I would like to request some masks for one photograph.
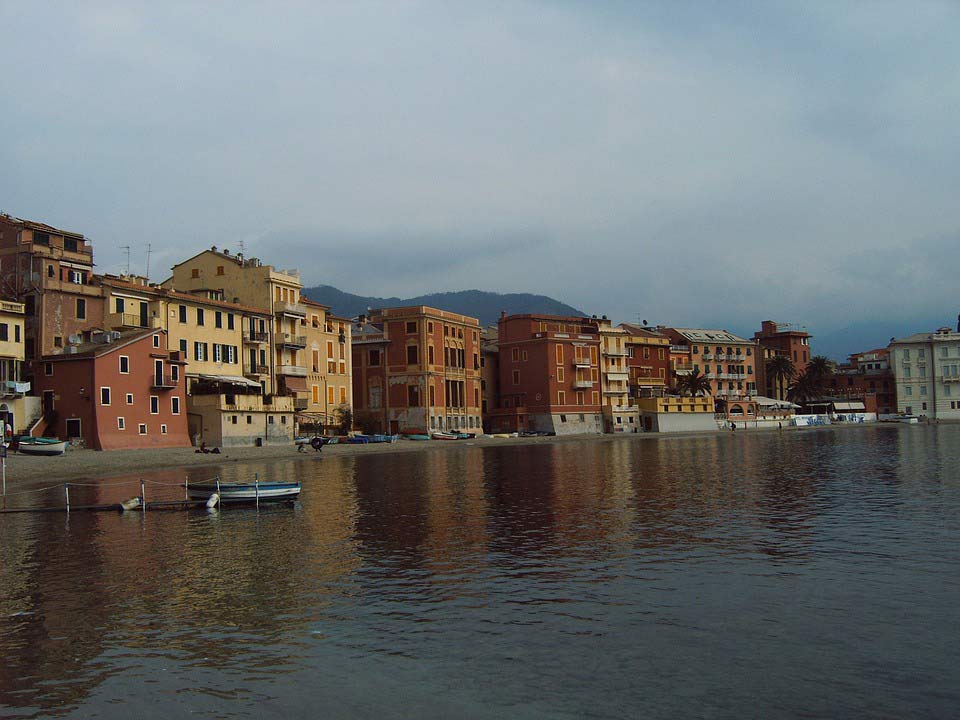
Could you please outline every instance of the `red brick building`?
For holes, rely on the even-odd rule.
[[[76,352],[44,356],[37,364],[35,377],[36,391],[42,398],[44,414],[43,434],[64,439],[81,440],[86,447],[102,450],[154,447],[185,447],[191,444],[188,435],[184,377],[184,361],[179,351],[167,352],[166,332],[162,330],[139,330],[123,333],[118,332],[96,333],[90,341],[76,346]]]
[[[103,327],[103,302],[100,290],[93,282],[93,249],[82,234],[58,229],[42,223],[0,215],[0,295],[25,304],[25,357],[28,362],[44,355],[61,353],[68,342],[68,338],[87,329]]]
[[[881,415],[897,413],[896,388],[894,376],[889,363],[889,349],[882,348],[850,355],[847,363],[842,364],[836,368],[834,374],[825,380],[825,389],[824,394],[848,399],[863,399],[868,413],[875,404],[875,412]]]
[[[767,320],[761,322],[761,331],[754,333],[753,339],[759,344],[759,358],[756,364],[757,388],[760,394],[771,398],[786,399],[779,397],[778,380],[767,373],[767,364],[774,357],[778,355],[786,356],[792,362],[795,376],[800,375],[806,368],[811,356],[810,341],[811,335],[797,326]]]
[[[666,387],[671,387],[674,367],[671,362],[670,341],[667,336],[651,328],[625,323],[619,325],[627,332],[627,365],[630,377],[629,382],[631,398],[644,397],[661,397]]]
[[[479,321],[472,317],[424,306],[375,309],[368,318],[362,317],[352,330],[353,394],[355,424],[368,432],[413,433],[448,430],[477,434],[482,433],[481,395],[480,330]]]
[[[500,317],[498,329],[500,408],[491,411],[490,424],[493,432],[507,432],[528,430],[566,434],[602,432],[599,323],[596,319],[547,315],[522,314]]]

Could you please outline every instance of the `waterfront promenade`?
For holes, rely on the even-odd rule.
[[[199,454],[194,447],[99,451],[81,449],[68,451],[65,455],[52,457],[29,456],[12,453],[6,458],[8,493],[24,483],[98,478],[147,471],[192,467],[213,466],[269,460],[300,460],[308,462],[325,457],[457,450],[467,447],[497,447],[567,443],[587,440],[599,443],[621,442],[670,442],[685,438],[778,432],[775,428],[732,432],[728,431],[658,434],[578,435],[543,437],[495,438],[482,436],[472,440],[448,441],[400,441],[393,443],[357,445],[342,443],[325,447],[319,454],[310,448],[301,454],[293,444],[262,447],[243,447],[224,449],[221,454]],[[812,427],[784,427],[782,432],[807,432],[826,429],[839,431],[862,429],[865,425]]]

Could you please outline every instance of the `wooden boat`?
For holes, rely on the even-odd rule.
[[[369,436],[369,443],[394,443],[399,439],[399,435],[375,434]]]
[[[350,444],[368,444],[371,440],[370,436],[365,435],[361,434],[357,434],[348,438],[347,442]]]
[[[298,482],[266,482],[226,483],[214,478],[213,480],[186,484],[188,495],[191,499],[205,499],[216,493],[222,501],[265,501],[294,500],[299,496],[302,485]]]
[[[407,440],[422,441],[426,441],[430,439],[430,436],[425,434],[407,434],[402,436]]]
[[[18,452],[23,454],[53,456],[54,455],[63,455],[66,449],[67,441],[62,441],[54,438],[32,437],[24,436],[18,439]]]
[[[435,431],[431,433],[431,438],[435,440],[455,440],[459,439],[458,434],[447,432],[439,431]]]

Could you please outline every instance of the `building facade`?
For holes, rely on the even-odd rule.
[[[770,320],[761,322],[761,330],[755,333],[753,339],[758,345],[759,358],[756,363],[757,387],[761,395],[781,400],[785,400],[785,389],[782,394],[778,379],[767,373],[767,366],[770,360],[779,355],[787,357],[792,363],[794,376],[800,375],[806,368],[811,357],[810,340],[811,336],[801,327],[791,324],[777,323]]]
[[[4,434],[8,425],[11,430],[10,435],[25,434],[34,420],[39,417],[40,402],[34,397],[29,395],[31,388],[31,382],[23,379],[25,352],[24,304],[0,300],[0,435]]]
[[[894,339],[889,346],[889,361],[892,367],[896,386],[897,410],[900,414],[923,416],[932,419],[960,419],[960,323],[956,332],[945,326],[932,333],[919,333],[907,337]]]
[[[889,352],[885,347],[851,355],[847,362],[838,366],[832,375],[824,379],[826,393],[832,396],[847,399],[863,399],[867,411],[872,405],[879,416],[897,413],[896,384],[889,361]]]
[[[124,332],[103,332],[95,334],[89,342],[73,346],[63,354],[43,356],[34,379],[43,404],[43,426],[37,434],[57,437],[98,450],[156,447],[181,447],[190,445],[185,402],[185,362],[178,351],[167,351],[164,330],[135,330]]]
[[[689,328],[658,327],[658,331],[666,335],[672,344],[681,348],[689,348],[691,370],[698,370],[707,376],[711,384],[711,394],[718,399],[740,398],[757,395],[756,368],[757,343],[737,336],[724,330]]]
[[[307,393],[305,397],[297,396],[297,410],[306,421],[329,427],[336,426],[346,419],[352,424],[353,406],[352,362],[351,350],[352,340],[352,324],[349,320],[335,316],[329,312],[330,307],[302,298],[308,312],[302,326],[305,344],[307,368]]]
[[[608,433],[635,433],[640,431],[640,418],[637,406],[631,402],[630,388],[629,345],[630,336],[624,328],[615,326],[604,316],[597,322],[600,338],[601,378],[601,409],[604,431]]]
[[[503,316],[499,319],[498,327],[500,407],[490,416],[493,432],[510,432],[527,430],[560,434],[599,433],[603,431],[601,401],[600,354],[601,344],[599,322],[592,318],[526,314]]]
[[[353,330],[353,353],[354,410],[357,425],[366,432],[415,433],[450,430],[476,434],[482,433],[480,353],[480,325],[475,318],[425,306],[375,309],[369,317],[361,317]]]
[[[629,374],[630,398],[662,396],[672,384],[671,380],[674,366],[671,360],[669,338],[653,329],[622,322],[620,326],[627,334],[626,342],[627,356],[626,362]]]

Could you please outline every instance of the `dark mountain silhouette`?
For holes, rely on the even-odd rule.
[[[547,296],[524,293],[505,294],[476,290],[427,294],[410,298],[389,297],[385,298],[355,295],[327,285],[303,289],[303,295],[316,302],[330,306],[334,314],[351,318],[375,308],[403,306],[424,305],[467,315],[478,319],[482,325],[496,324],[501,312],[505,311],[509,314],[536,313],[583,316],[582,311]]]

